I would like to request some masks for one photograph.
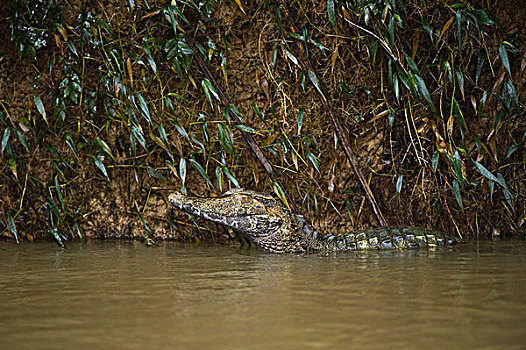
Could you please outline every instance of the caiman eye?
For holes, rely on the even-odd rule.
[[[252,200],[251,196],[241,194],[236,196],[237,197],[236,199],[241,203],[248,203]]]

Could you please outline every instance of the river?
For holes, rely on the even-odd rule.
[[[252,249],[239,249],[232,246],[167,242],[154,249],[132,241],[91,240],[83,243],[70,243],[67,249],[61,249],[52,243],[20,244],[0,243],[0,318],[0,349],[11,349],[335,349],[526,349],[526,241],[510,241],[467,243],[435,251],[354,252],[323,255],[276,255]]]

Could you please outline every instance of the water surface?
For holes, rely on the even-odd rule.
[[[464,244],[438,251],[357,252],[326,255],[275,255],[251,249],[243,250],[228,246],[163,243],[159,248],[149,248],[137,242],[92,240],[84,243],[71,243],[65,251],[50,243],[21,244],[0,244],[0,318],[0,349],[11,349],[105,348],[140,349],[452,349],[526,349],[526,242],[508,241]]]

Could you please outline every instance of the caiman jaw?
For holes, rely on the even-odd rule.
[[[272,196],[268,196],[253,192],[240,189],[229,191],[219,197],[211,198],[200,198],[187,196],[179,192],[174,193],[169,196],[169,200],[175,207],[188,213],[213,222],[220,224],[249,235],[254,239],[271,235],[277,231],[283,224],[281,206]]]

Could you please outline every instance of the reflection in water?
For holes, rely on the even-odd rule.
[[[0,245],[0,265],[2,300],[0,307],[2,348],[113,348],[182,348],[186,349],[221,348],[261,349],[278,348],[296,349],[317,348],[396,349],[446,348],[524,349],[526,342],[526,243],[520,242],[466,244],[438,251],[355,252],[324,255],[274,255],[252,250],[239,250],[227,246],[166,243],[158,248],[148,248],[139,243],[122,241],[90,241],[62,250],[51,244]]]

